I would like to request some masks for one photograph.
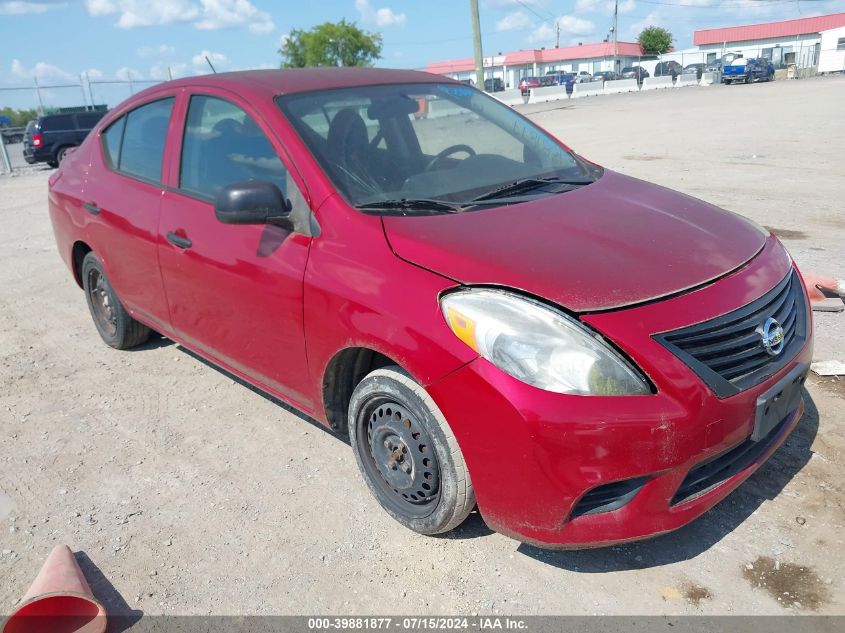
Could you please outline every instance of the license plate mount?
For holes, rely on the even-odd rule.
[[[754,430],[750,438],[753,441],[759,441],[764,438],[782,421],[797,408],[801,400],[803,384],[809,368],[807,364],[799,364],[771,388],[758,397],[756,403]]]

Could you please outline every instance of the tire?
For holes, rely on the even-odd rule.
[[[400,524],[420,534],[431,535],[448,532],[463,522],[475,505],[475,494],[463,456],[455,438],[443,415],[425,390],[397,365],[371,371],[355,388],[349,406],[348,421],[351,445],[359,468],[371,492],[386,512]]]
[[[68,151],[72,147],[67,146],[65,147],[61,147],[56,153],[56,158],[55,162],[58,166],[63,161]]]
[[[53,168],[57,168],[58,166],[58,162],[53,160],[49,161],[46,161],[49,167]]]
[[[126,310],[110,284],[99,259],[93,252],[89,252],[83,260],[81,274],[85,295],[92,318],[101,337],[106,344],[116,349],[128,349],[146,342],[152,332],[149,328],[135,320]]]

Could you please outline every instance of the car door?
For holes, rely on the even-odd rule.
[[[179,110],[183,122],[181,143],[173,143],[179,156],[171,171],[171,185],[163,197],[159,239],[160,263],[174,331],[191,347],[225,367],[305,408],[310,408],[303,322],[303,280],[311,237],[272,225],[225,225],[216,219],[213,198],[221,188],[236,181],[267,180],[276,184],[291,201],[295,213],[308,207],[299,176],[292,168],[277,138],[253,108],[228,92],[212,91],[202,94],[186,94]]]
[[[97,145],[92,153],[92,165],[85,184],[86,238],[103,263],[110,281],[121,301],[135,317],[157,329],[167,332],[170,328],[168,310],[158,264],[158,228],[161,200],[164,188],[162,182],[164,151],[174,100],[172,94],[155,97],[123,114],[98,133]]]

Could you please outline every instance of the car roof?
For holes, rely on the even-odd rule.
[[[418,71],[397,69],[334,67],[306,68],[238,71],[182,78],[158,84],[138,93],[137,97],[158,92],[165,88],[194,87],[213,87],[232,90],[240,94],[263,97],[326,89],[383,84],[408,83],[457,82],[444,76]]]

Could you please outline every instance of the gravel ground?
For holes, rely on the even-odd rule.
[[[156,340],[133,352],[111,351],[99,341],[81,294],[57,256],[46,210],[47,169],[29,168],[12,177],[0,177],[0,303],[0,578],[0,614],[13,608],[55,543],[69,543],[112,614],[436,614],[465,613],[572,614],[843,614],[843,469],[845,465],[845,386],[842,379],[811,379],[806,396],[807,415],[773,459],[722,504],[682,530],[647,542],[592,551],[546,553],[489,531],[477,515],[449,537],[427,538],[402,529],[380,510],[360,479],[349,447],[299,414],[237,382],[167,340]],[[801,267],[844,279],[845,199],[841,139],[845,137],[845,77],[744,86],[692,88],[584,99],[524,108],[525,112],[588,157],[619,171],[673,187],[746,215],[778,232]],[[817,315],[817,359],[845,359],[844,315]]]

